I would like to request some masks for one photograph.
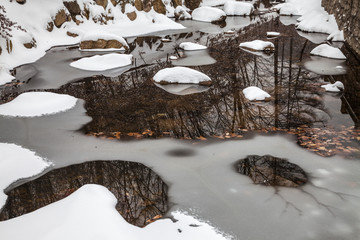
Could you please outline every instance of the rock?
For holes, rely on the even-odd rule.
[[[13,49],[13,45],[11,40],[6,40],[6,48],[8,53],[11,53]]]
[[[2,48],[0,46],[0,56],[2,53]]]
[[[127,13],[127,17],[132,21],[134,21],[136,19],[137,15],[135,11],[129,13]]]
[[[193,10],[199,7],[201,2],[201,0],[185,0],[184,3],[184,5],[192,10]]]
[[[80,48],[83,49],[102,49],[115,48],[119,49],[123,47],[126,49],[128,49],[128,47],[123,45],[123,44],[116,40],[109,40],[99,39],[95,41],[88,40],[86,41],[82,41],[80,44]]]
[[[25,4],[26,2],[26,0],[16,0],[17,3],[21,4]]]
[[[115,6],[120,2],[117,0],[111,0],[111,2],[113,5],[114,6]]]
[[[60,28],[63,23],[65,23],[66,19],[67,21],[67,16],[64,9],[62,9],[56,14],[55,18],[54,23],[57,28]]]
[[[226,16],[222,16],[217,20],[213,21],[210,23],[217,24],[221,24],[225,22],[226,18]]]
[[[138,11],[142,11],[143,9],[143,4],[141,0],[135,0],[134,7],[135,5],[135,7]]]
[[[47,27],[47,31],[52,32],[54,27],[54,23],[52,22],[48,22]]]
[[[70,32],[71,31],[67,31],[67,35],[71,37],[75,37],[80,36],[78,34]]]
[[[123,44],[116,40],[108,40],[106,44],[105,48],[115,48],[119,49],[123,47]]]
[[[105,10],[108,3],[108,0],[95,0],[95,3],[100,6],[102,6]]]
[[[308,180],[307,175],[304,170],[297,165],[289,162],[285,159],[277,158],[269,155],[261,156],[255,155],[251,155],[246,158],[241,160],[236,163],[236,170],[240,173],[250,177],[255,184],[260,184],[270,186],[298,187],[306,184]]]
[[[172,3],[174,8],[176,8],[178,6],[182,6],[182,0],[171,0]]]
[[[75,1],[71,2],[63,2],[65,7],[67,8],[74,22],[76,21],[76,15],[80,15],[81,14],[81,10],[77,2]]]
[[[166,14],[166,9],[164,3],[163,4],[162,0],[153,0],[152,4],[154,9],[157,13],[164,14]]]

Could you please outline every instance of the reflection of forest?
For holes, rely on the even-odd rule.
[[[242,134],[244,130],[289,130],[319,127],[326,127],[327,121],[330,117],[325,109],[322,97],[324,93],[321,89],[319,81],[324,77],[309,72],[303,69],[300,64],[303,59],[307,57],[315,45],[297,34],[293,26],[284,26],[277,19],[260,25],[250,26],[242,30],[241,34],[231,37],[220,34],[208,42],[211,57],[217,60],[216,64],[194,67],[210,76],[213,81],[213,87],[207,91],[196,94],[180,96],[171,94],[155,86],[151,81],[156,72],[162,68],[171,66],[170,62],[159,62],[155,65],[141,67],[134,69],[114,78],[110,78],[99,76],[86,79],[65,86],[58,92],[67,93],[86,100],[86,108],[93,121],[84,127],[84,131],[89,134],[118,138],[122,138],[127,136],[152,137],[170,136],[178,138],[187,138],[194,139],[212,136],[219,137]],[[267,30],[277,31],[282,33],[281,37],[271,40],[276,45],[276,50],[273,56],[258,56],[241,50],[238,46],[240,42],[257,39],[266,39]],[[253,103],[246,100],[241,92],[243,88],[254,85],[264,89],[272,95],[272,101],[264,103]],[[193,33],[173,36],[175,41],[188,36],[194,37],[199,34],[199,39],[203,34]],[[150,43],[149,39],[136,42],[145,45]],[[154,41],[161,41],[157,37]]]
[[[24,184],[14,189],[7,193],[9,197],[5,206],[0,215],[0,220],[4,220],[22,215],[64,198],[85,184],[99,184],[108,188],[115,196],[118,200],[116,208],[119,212],[128,222],[138,226],[144,226],[153,219],[162,216],[167,210],[167,186],[155,172],[141,164],[122,161],[94,161],[58,169],[52,171],[37,179]]]

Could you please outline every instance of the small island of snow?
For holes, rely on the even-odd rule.
[[[253,4],[244,2],[230,1],[226,1],[224,5],[224,11],[226,14],[227,15],[236,15],[240,16],[249,15],[253,14],[254,8]]]
[[[226,13],[220,9],[212,7],[201,7],[194,9],[192,13],[192,19],[197,21],[208,22],[220,22],[225,20],[226,18]]]
[[[196,84],[208,86],[212,84],[210,77],[209,77],[203,73],[193,69],[185,67],[175,67],[171,68],[167,68],[163,69],[156,73],[154,77],[153,78],[154,81],[160,84]]]
[[[195,43],[189,42],[182,42],[184,43],[180,43],[179,47],[183,49],[184,50],[190,51],[197,50],[202,50],[207,49],[207,47],[203,45]]]
[[[338,81],[337,81],[333,84],[328,84],[320,86],[322,87],[323,89],[324,87],[327,92],[339,92],[344,90],[344,86],[342,82]]]
[[[277,37],[281,34],[278,32],[267,32],[267,37],[269,38],[276,37]]]
[[[261,101],[266,100],[266,99],[271,97],[268,93],[259,88],[254,86],[251,86],[244,89],[243,88],[243,92],[246,98],[251,101]]]
[[[123,67],[132,64],[133,55],[129,54],[127,54],[109,53],[111,54],[101,55],[97,55],[89,57],[85,57],[76,61],[73,62],[69,65],[73,67],[84,70],[93,71],[103,71],[115,68]]]
[[[245,42],[241,43],[239,46],[246,49],[254,51],[268,51],[273,52],[275,48],[274,44],[272,42],[259,40],[253,40],[255,41]]]
[[[319,56],[324,57],[336,59],[340,59],[345,60],[346,58],[344,54],[342,53],[340,49],[330,46],[326,44],[321,44],[313,49],[310,53],[310,54]]]
[[[91,51],[98,50],[102,51],[105,49],[109,49],[113,50],[116,49],[121,50],[125,50],[129,48],[128,44],[127,43],[124,38],[114,34],[105,31],[101,31],[99,30],[97,31],[91,31],[83,35],[80,42],[80,49],[83,50],[93,50]]]
[[[23,93],[11,101],[7,103],[0,105],[0,115],[12,117],[36,117],[44,115],[50,115],[69,110],[74,107],[78,99],[69,95],[52,93],[50,92],[29,92],[27,93]]]

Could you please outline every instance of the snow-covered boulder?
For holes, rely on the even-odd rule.
[[[179,47],[184,50],[189,51],[198,50],[202,50],[207,49],[207,47],[203,45],[195,43],[189,42],[183,42],[179,44]]]
[[[6,83],[10,82],[16,78],[10,74],[10,72],[7,67],[3,66],[0,66],[0,85],[6,84]]]
[[[243,93],[248,100],[253,101],[259,101],[268,100],[271,96],[266,92],[259,88],[254,86],[251,86],[244,89],[243,88]]]
[[[64,94],[59,94],[48,92],[28,92],[21,94],[10,102],[0,105],[0,115],[12,117],[36,117],[44,115],[50,115],[66,111],[72,108],[76,105],[77,98]]]
[[[177,6],[175,9],[174,14],[175,18],[181,20],[191,19],[192,18],[189,12],[182,6]]]
[[[345,55],[342,53],[340,49],[330,46],[326,44],[321,44],[313,49],[310,53],[310,54],[319,56],[324,57],[336,59],[346,59]]]
[[[270,38],[276,37],[280,36],[280,33],[278,32],[267,32],[267,37]]]
[[[243,48],[253,51],[258,51],[273,52],[275,49],[275,47],[273,43],[268,41],[256,40],[249,42],[244,42],[239,45],[242,49]]]
[[[85,57],[69,64],[73,67],[84,70],[93,71],[103,71],[107,70],[126,66],[132,64],[133,55],[129,54],[110,53],[110,54],[101,55],[97,55],[89,57]]]
[[[224,11],[226,14],[227,15],[236,15],[241,16],[246,15],[250,15],[253,13],[254,9],[254,8],[253,4],[245,2],[230,1],[226,1],[224,5]]]
[[[80,48],[81,50],[94,49],[116,49],[127,50],[129,47],[124,38],[121,37],[117,35],[106,32],[100,31],[93,31],[83,35],[80,42]]]
[[[210,77],[209,77],[203,73],[193,69],[185,67],[175,67],[171,68],[167,68],[163,69],[156,73],[153,79],[156,83],[163,84],[197,84],[201,85],[208,86],[212,84]]]
[[[329,84],[323,85],[320,87],[325,88],[326,91],[331,92],[339,92],[344,90],[344,86],[342,82],[338,81],[337,81],[333,84]]]
[[[328,41],[337,42],[335,41],[339,42],[343,42],[344,40],[344,33],[342,29],[341,31],[339,30],[332,32],[327,38]]]
[[[322,9],[317,9],[307,12],[296,20],[299,22],[296,24],[296,28],[299,30],[307,32],[314,32],[331,34],[332,33],[338,31],[338,26],[335,19],[334,15],[329,15],[325,10],[321,8]]]
[[[192,13],[192,19],[198,21],[216,23],[225,21],[226,17],[226,13],[222,10],[217,8],[211,7],[200,7],[195,9],[194,9]]]

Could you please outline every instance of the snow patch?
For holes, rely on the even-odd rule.
[[[342,53],[340,49],[330,46],[326,44],[321,44],[313,49],[310,53],[310,54],[319,56],[324,57],[336,59],[340,59],[345,60],[346,58],[344,54]]]
[[[12,117],[36,117],[46,115],[50,115],[69,110],[74,107],[77,101],[77,98],[67,95],[63,94],[59,94],[48,92],[29,92],[21,94],[10,102],[0,105],[0,115]]]
[[[133,55],[129,54],[128,54],[109,53],[111,54],[100,55],[96,55],[89,57],[85,57],[79,60],[75,61],[69,64],[73,67],[84,70],[93,71],[103,71],[116,68],[127,66],[132,64]]]
[[[274,45],[272,42],[259,40],[255,40],[250,42],[246,42],[240,43],[240,45],[238,46],[245,48],[257,51],[261,51],[274,49],[275,46]]]
[[[209,77],[203,73],[193,69],[185,67],[174,67],[172,68],[167,68],[163,69],[156,73],[154,77],[153,78],[155,82],[160,83],[172,83],[191,84],[199,84],[203,82],[207,82],[211,81],[210,77]]]
[[[192,19],[197,21],[208,22],[218,21],[223,18],[226,17],[226,13],[220,9],[212,7],[201,7],[194,9],[192,13]]]
[[[267,32],[267,37],[276,37],[280,35],[280,33],[278,32]]]
[[[254,10],[254,8],[253,4],[244,2],[231,1],[227,1],[224,5],[224,11],[226,14],[227,15],[236,15],[240,16],[247,15],[251,15]]]
[[[179,47],[183,49],[184,50],[190,51],[197,50],[202,50],[207,49],[207,47],[203,45],[195,43],[189,42],[182,42],[184,43],[180,43]]]
[[[344,86],[342,82],[338,81],[337,81],[333,84],[328,84],[320,86],[322,87],[323,89],[324,87],[327,92],[339,92],[344,90]]]
[[[251,86],[244,89],[243,88],[243,92],[246,98],[251,101],[262,101],[266,99],[271,97],[268,93],[259,88],[254,86]]]
[[[0,85],[2,85],[10,82],[15,79],[15,77],[11,75],[9,69],[3,66],[0,66]]]

